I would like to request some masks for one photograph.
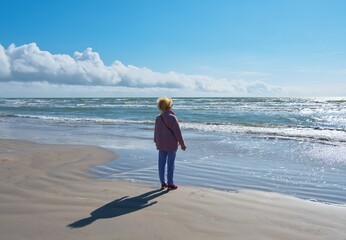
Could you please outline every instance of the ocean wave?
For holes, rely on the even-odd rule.
[[[60,110],[64,109],[68,110],[99,109],[115,109],[119,108],[124,109],[136,109],[141,108],[152,109],[156,109],[156,104],[134,103],[108,103],[86,102],[66,102],[62,101],[58,102],[46,101],[25,101],[22,100],[18,101],[12,101],[0,102],[0,107],[9,108],[25,108],[23,109],[32,108],[48,109],[47,110],[54,108]]]
[[[5,113],[0,113],[0,117],[18,117],[18,115]]]
[[[342,129],[325,128],[315,127],[284,126],[271,125],[273,126],[263,125],[237,124],[224,124],[216,123],[212,124],[198,123],[187,123],[182,123],[182,128],[187,129],[208,132],[235,133],[242,133],[258,135],[269,138],[285,139],[302,140],[313,140],[321,142],[340,143],[346,143],[346,131]]]
[[[11,117],[20,118],[37,119],[50,121],[61,122],[90,122],[100,124],[154,124],[154,121],[148,120],[129,120],[125,119],[103,118],[81,117],[75,117],[53,116],[37,115],[15,114],[0,114],[0,117]]]
[[[182,122],[180,123],[183,130],[189,130],[201,132],[237,133],[251,134],[262,137],[280,139],[289,139],[305,141],[306,140],[311,140],[325,143],[338,144],[346,144],[346,130],[342,128],[312,127],[293,126],[260,124],[240,123],[218,123],[196,122]],[[138,120],[114,118],[79,117],[59,116],[55,116],[20,114],[12,114],[0,113],[0,117],[7,118],[19,118],[36,119],[61,123],[87,122],[99,125],[123,124],[154,125],[155,121],[153,120]]]
[[[340,114],[344,115],[346,110],[346,98],[316,98],[312,99],[302,98],[176,98],[174,101],[174,109],[185,111],[211,111],[236,113],[249,112],[260,112],[265,113],[270,112],[274,114],[287,114],[294,113],[306,116],[318,114]],[[62,110],[82,110],[86,109],[90,110],[107,109],[156,109],[156,98],[22,98],[12,99],[0,98],[0,108],[32,109],[49,110],[53,109]]]

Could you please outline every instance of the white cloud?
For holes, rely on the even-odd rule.
[[[1,44],[0,47],[0,79],[8,77],[10,74],[10,64],[7,55],[6,56],[5,50]]]
[[[51,54],[50,52],[40,50],[36,43],[31,43],[17,47],[13,44],[6,49],[0,44],[0,81],[4,83],[9,82],[29,83],[42,82],[54,85],[75,86],[114,87],[118,88],[135,89],[167,89],[186,92],[223,93],[239,95],[278,95],[283,89],[259,81],[251,82],[222,79],[204,75],[190,75],[174,72],[162,73],[143,67],[138,67],[131,65],[125,65],[119,61],[107,66],[103,62],[98,53],[89,48],[82,52],[75,52],[72,56],[64,54]]]

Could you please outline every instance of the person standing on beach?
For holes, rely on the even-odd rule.
[[[179,124],[177,119],[172,109],[172,99],[170,98],[165,97],[157,99],[158,108],[162,113],[156,117],[155,126],[154,137],[154,141],[159,152],[158,163],[159,176],[161,184],[162,189],[167,188],[170,190],[173,190],[179,188],[174,183],[173,179],[175,163],[176,152],[179,145],[184,152],[186,150],[186,146],[183,138],[181,132]],[[165,181],[165,172],[166,162],[167,164],[167,184]]]

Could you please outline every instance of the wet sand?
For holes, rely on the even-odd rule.
[[[201,188],[182,186],[177,190],[168,192],[157,189],[150,186],[121,181],[106,181],[94,179],[88,171],[89,167],[115,159],[114,153],[98,147],[88,146],[54,145],[37,144],[32,142],[12,140],[0,140],[0,240],[41,239],[147,239],[313,239],[346,240],[346,207],[312,202],[274,193],[246,190],[233,193]]]

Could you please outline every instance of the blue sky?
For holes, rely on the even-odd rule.
[[[140,92],[144,95],[154,95],[160,93],[210,96],[268,96],[272,95],[295,96],[346,96],[346,1],[298,0],[248,0],[240,1],[222,0],[208,1],[204,0],[146,1],[104,1],[76,1],[1,0],[2,12],[0,16],[0,43],[9,63],[10,74],[0,74],[0,81],[3,86],[12,90],[0,92],[4,96],[28,94],[28,89],[33,88],[30,94],[43,96],[59,88],[61,95],[68,95],[76,90],[80,95],[130,95]],[[57,73],[47,75],[47,69],[38,64],[34,57],[23,60],[28,44],[32,44],[33,54],[40,55],[40,51],[46,51],[53,55],[69,55],[76,63],[76,68],[80,68],[80,62],[74,56],[75,52],[84,53],[88,47],[93,49],[86,54],[90,57],[98,54],[104,65],[99,72],[109,71],[107,75],[117,76],[117,80],[108,79],[105,83],[94,78],[103,74],[80,73],[89,76],[86,80],[67,81],[52,79]],[[25,61],[25,65],[32,65],[36,72],[17,70],[18,61]],[[8,50],[11,44],[22,48],[13,53]],[[110,69],[116,59],[122,64]],[[148,75],[142,79],[140,75],[142,70]],[[76,79],[77,75],[67,76]],[[82,61],[91,61],[84,57]],[[180,84],[185,81],[190,84]],[[135,70],[128,66],[134,66]]]

